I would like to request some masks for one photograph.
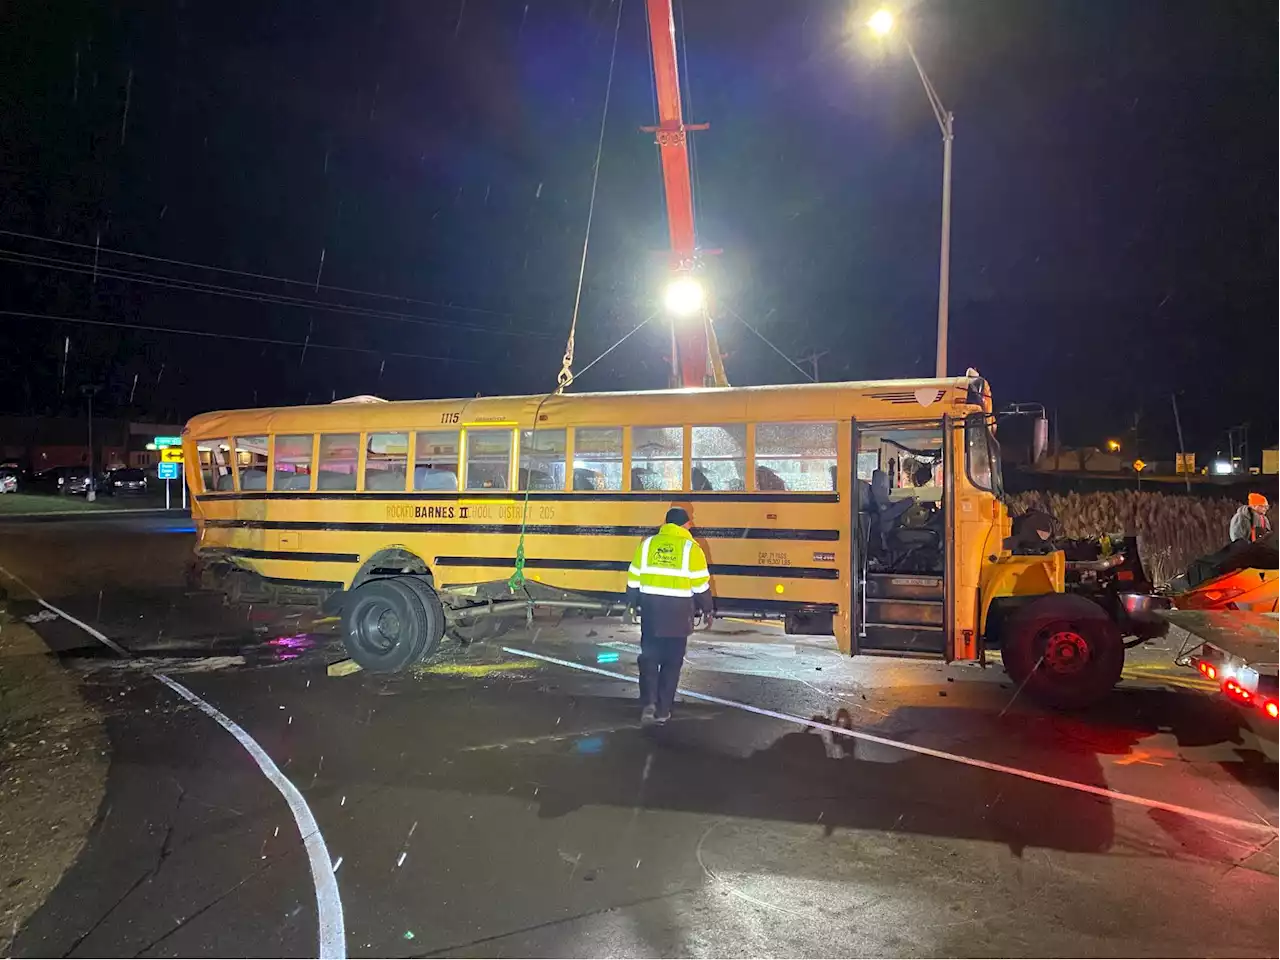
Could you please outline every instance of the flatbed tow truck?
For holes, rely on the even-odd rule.
[[[1220,694],[1238,706],[1251,721],[1249,725],[1274,739],[1280,712],[1280,617],[1277,611],[1280,580],[1277,558],[1276,538],[1274,534],[1256,543],[1237,543],[1192,565],[1182,591],[1172,598],[1172,608],[1161,614],[1200,642],[1194,649],[1178,658],[1178,664],[1195,668],[1202,676],[1218,685]]]

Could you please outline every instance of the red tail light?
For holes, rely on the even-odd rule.
[[[1241,704],[1250,704],[1253,700],[1253,694],[1249,691],[1245,689],[1233,679],[1227,679],[1222,686],[1223,694]]]
[[[1280,719],[1280,704],[1273,700],[1267,700],[1262,704],[1262,708],[1270,719]]]
[[[1197,666],[1202,675],[1211,680],[1217,680],[1217,669],[1211,664],[1203,660],[1198,662]]]

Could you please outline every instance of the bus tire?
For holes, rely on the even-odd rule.
[[[417,659],[426,660],[435,654],[446,631],[446,619],[442,602],[438,595],[429,583],[419,576],[408,575],[395,579],[415,592],[423,606],[426,616],[426,641]]]
[[[1077,710],[1089,707],[1105,698],[1119,680],[1124,662],[1123,641],[1116,626],[1099,606],[1086,598],[1069,594],[1057,594],[1040,597],[1020,607],[1005,620],[1002,629],[1001,644],[1004,666],[1011,679],[1031,698],[1054,709]]]
[[[428,616],[418,592],[398,578],[379,578],[365,582],[350,593],[343,607],[342,620],[344,645],[350,657],[364,669],[376,673],[397,673],[420,659],[428,637]]]

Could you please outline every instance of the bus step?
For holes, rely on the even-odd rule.
[[[942,576],[877,573],[868,573],[866,580],[866,590],[869,598],[886,599],[923,600],[942,601],[944,587]]]
[[[925,627],[940,629],[943,623],[943,606],[941,601],[900,599],[879,599],[868,596],[867,601],[867,620],[869,624],[888,625],[903,625]]]
[[[939,627],[934,628],[895,624],[866,623],[864,627],[865,635],[857,638],[857,652],[866,654],[883,653],[904,654],[942,658],[945,654],[945,632]]]

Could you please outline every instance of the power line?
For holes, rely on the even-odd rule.
[[[0,262],[105,278],[191,292],[223,296],[241,300],[391,321],[451,327],[492,335],[513,336],[551,339],[551,334],[532,331],[497,328],[426,316],[379,310],[300,297],[295,297],[216,284],[83,263],[76,261],[0,249]]]
[[[302,281],[291,278],[216,266],[211,264],[168,258],[115,248],[31,234],[0,228],[0,235],[12,236],[37,242],[55,244],[137,259],[145,260],[292,285],[397,301],[441,308],[509,317],[517,319],[536,319],[519,314],[476,307],[450,304],[398,295]]]
[[[815,378],[801,367],[778,348],[759,331],[732,308],[726,307],[729,313],[752,332],[776,353],[811,382],[816,382]]]
[[[445,357],[320,343],[309,341],[295,341],[207,331],[201,331],[131,323],[10,310],[0,310],[0,316],[51,321],[55,322],[116,328],[137,331],[166,333],[170,334],[303,348],[352,352],[371,355],[459,363],[478,364],[484,361],[453,357]]]

